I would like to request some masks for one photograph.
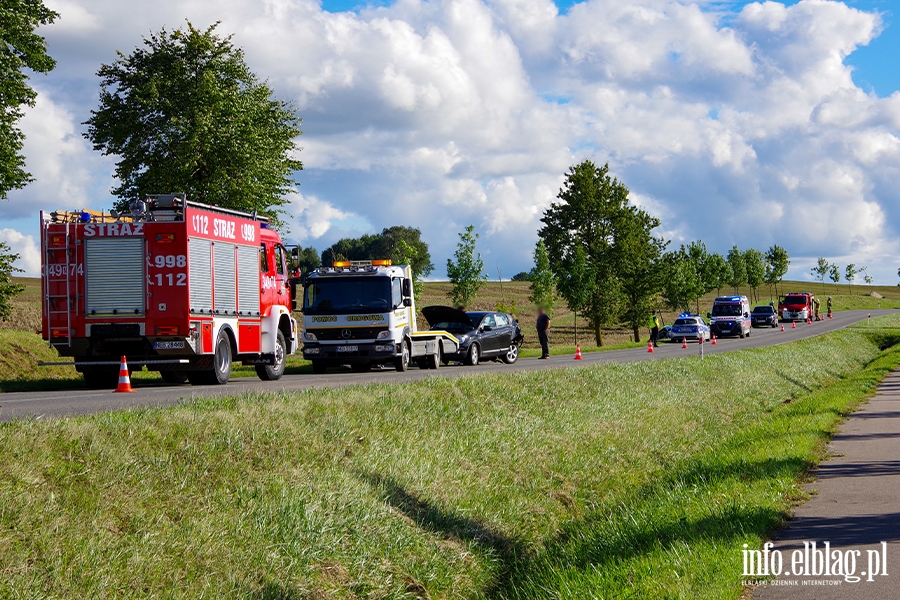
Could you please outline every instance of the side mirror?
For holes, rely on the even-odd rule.
[[[482,329],[483,332],[488,332],[492,331],[492,327],[488,326],[484,326]]]
[[[710,312],[706,313],[707,319],[711,319],[711,315],[712,316]]]
[[[413,295],[412,284],[411,279],[404,279],[402,286],[402,294],[407,297],[411,297]]]
[[[404,307],[408,307],[412,306],[412,299],[408,297],[407,297],[403,299],[403,305]]]
[[[747,318],[751,315],[747,312],[745,312],[744,315],[745,318]]]

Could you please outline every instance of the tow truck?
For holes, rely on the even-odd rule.
[[[302,356],[311,361],[314,373],[321,374],[329,367],[348,365],[355,371],[366,371],[375,365],[392,365],[398,371],[405,372],[414,361],[420,369],[437,369],[441,364],[442,356],[456,354],[459,347],[458,338],[446,331],[418,331],[411,268],[407,265],[393,265],[391,260],[367,260],[363,261],[335,261],[331,267],[320,267],[303,276]]]
[[[286,357],[298,348],[297,324],[292,315],[292,280],[287,261],[287,251],[266,217],[189,201],[184,194],[164,194],[133,201],[126,211],[57,210],[41,213],[42,296],[42,336],[63,357],[71,357],[75,361],[55,364],[75,365],[89,387],[108,388],[116,386],[120,357],[126,356],[129,366],[159,371],[166,382],[200,385],[224,384],[229,380],[233,360],[254,366],[261,380],[277,380],[284,374]]]

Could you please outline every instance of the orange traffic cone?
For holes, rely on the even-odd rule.
[[[686,349],[688,348],[686,340],[686,337],[683,337],[683,342],[682,349]]]
[[[809,316],[807,319],[807,324],[810,325],[812,324],[812,320]]]
[[[783,324],[782,323],[780,331],[783,332],[785,332],[785,328]]]
[[[577,344],[576,347],[576,352],[574,358],[574,360],[583,360],[579,344]]]
[[[648,341],[648,347],[647,352],[650,353],[654,353],[654,350],[652,341]]]
[[[715,335],[716,334],[712,334],[711,339],[711,345],[717,345],[717,339]]]
[[[792,329],[796,329],[796,322],[794,321],[792,321]]]
[[[130,383],[129,371],[124,354],[121,358],[118,385],[115,391],[116,393],[124,392],[129,393],[134,391]]]

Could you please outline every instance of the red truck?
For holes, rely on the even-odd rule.
[[[804,292],[793,292],[787,294],[779,299],[778,310],[779,318],[784,321],[805,321],[808,319],[813,319],[817,317],[815,308],[817,303],[813,294]]]
[[[128,214],[76,211],[41,212],[42,292],[43,299],[42,336],[61,356],[74,358],[74,365],[90,387],[113,388],[116,384],[120,356],[126,356],[130,367],[148,366],[169,383],[224,384],[229,380],[233,361],[255,366],[259,378],[272,381],[283,376],[287,354],[294,354],[298,345],[297,321],[292,317],[294,281],[289,274],[288,253],[276,231],[269,228],[267,218],[188,201],[184,195],[169,194],[132,202]]]

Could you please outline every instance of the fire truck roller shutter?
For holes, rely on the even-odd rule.
[[[214,286],[215,314],[226,316],[236,315],[237,311],[236,266],[235,245],[221,242],[214,242],[213,249],[215,269],[214,276]]]
[[[260,293],[259,250],[257,246],[237,246],[238,285],[238,307],[239,315],[257,317],[260,312]]]
[[[189,255],[190,309],[192,313],[210,314],[212,310],[212,282],[211,275],[212,271],[211,242],[207,240],[198,238],[189,238]]]
[[[131,237],[89,238],[85,240],[85,268],[86,310],[88,316],[103,315],[144,315],[145,299],[145,257],[144,238],[140,236]]]

